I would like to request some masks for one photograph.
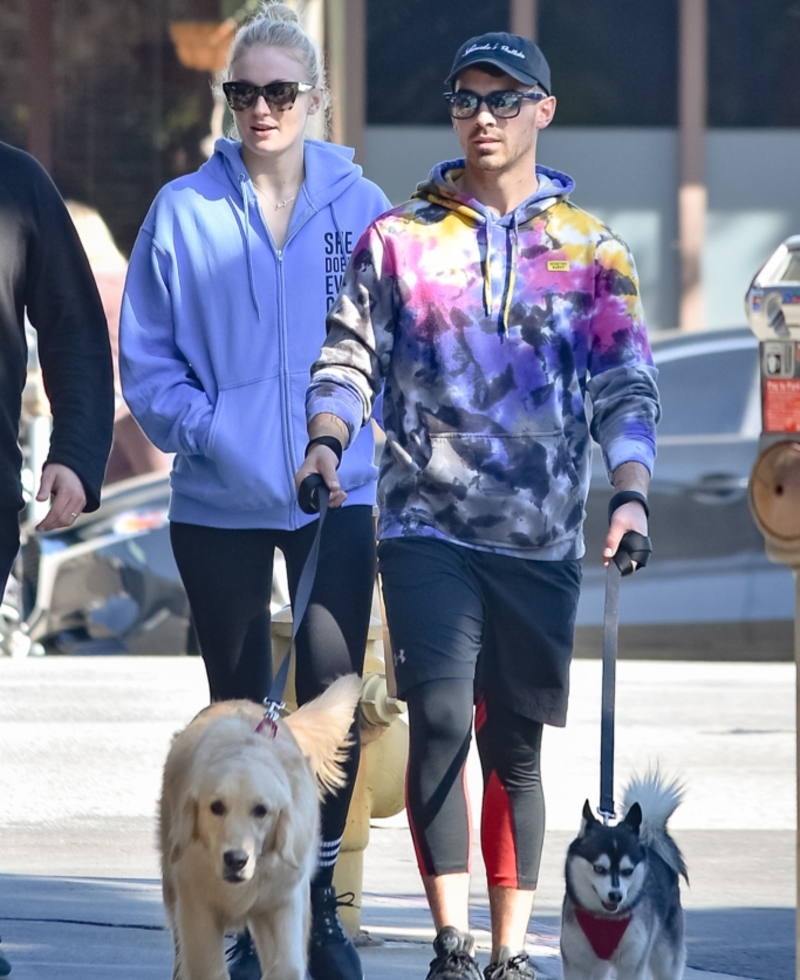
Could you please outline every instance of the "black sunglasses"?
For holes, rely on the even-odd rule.
[[[484,97],[466,88],[455,92],[449,92],[444,94],[452,118],[459,119],[468,119],[474,116],[479,112],[481,104],[485,104],[490,113],[497,118],[513,118],[519,115],[523,100],[537,102],[547,97],[541,93],[521,92],[512,90],[496,91]]]
[[[223,83],[222,88],[228,104],[232,111],[242,111],[252,108],[260,97],[264,98],[271,111],[276,112],[291,108],[296,100],[299,93],[305,93],[310,91],[316,86],[307,82],[299,82],[277,81],[264,86],[258,86],[242,81],[229,81]]]

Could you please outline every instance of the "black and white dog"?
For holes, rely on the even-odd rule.
[[[562,909],[561,949],[564,980],[604,980],[613,965],[618,980],[681,980],[685,966],[684,917],[680,899],[679,876],[689,879],[683,858],[665,825],[683,798],[682,788],[676,781],[666,783],[657,771],[631,781],[624,793],[624,820],[611,827],[594,818],[588,800],[584,805],[581,833],[569,846],[566,862],[566,893]]]

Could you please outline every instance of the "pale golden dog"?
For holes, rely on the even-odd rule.
[[[354,674],[336,680],[324,693],[274,725],[263,725],[264,709],[251,701],[218,702],[200,712],[185,729],[174,737],[165,765],[160,806],[160,839],[163,895],[176,946],[173,980],[229,980],[224,958],[224,932],[249,927],[258,953],[264,978],[303,980],[306,975],[310,882],[318,858],[319,796],[343,785],[340,763],[360,691],[360,681]]]

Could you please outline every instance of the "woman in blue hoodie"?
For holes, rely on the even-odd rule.
[[[240,140],[218,139],[213,157],[195,173],[170,182],[159,193],[140,232],[130,260],[121,319],[121,375],[125,397],[136,419],[157,448],[175,455],[171,478],[170,522],[173,547],[196,625],[212,699],[249,698],[260,703],[269,693],[271,678],[269,605],[275,547],[285,554],[291,600],[316,531],[316,521],[298,509],[293,477],[306,453],[305,396],[311,366],[324,340],[326,311],[336,296],[352,248],[365,227],[390,205],[384,194],[351,162],[354,151],[303,136],[308,117],[324,109],[325,90],[320,56],[291,9],[281,3],[265,6],[233,38],[222,88],[234,117]],[[325,525],[314,592],[297,641],[296,693],[300,704],[317,695],[335,676],[362,668],[374,583],[374,532],[372,520],[376,478],[372,432],[368,426],[343,456],[338,476],[349,505],[330,513]],[[332,878],[358,764],[358,725],[354,723],[355,742],[348,761],[349,787],[323,804],[320,865],[312,887],[312,929],[309,967],[314,980],[361,980],[360,961],[338,918]],[[231,980],[261,976],[252,944],[245,933],[232,950]]]

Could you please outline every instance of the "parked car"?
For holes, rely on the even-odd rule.
[[[169,498],[169,479],[160,473],[121,481],[104,490],[103,503],[97,512],[81,515],[71,527],[50,533],[36,533],[30,525],[24,526],[21,553],[14,570],[12,585],[19,622],[12,629],[6,621],[8,653],[25,652],[26,640],[32,652],[88,654],[146,653],[157,654],[196,652],[187,599],[172,555],[167,517]]]
[[[794,583],[790,569],[767,560],[764,542],[750,515],[747,493],[748,481],[757,453],[761,425],[758,343],[747,327],[692,333],[656,334],[651,338],[664,414],[658,428],[658,454],[649,494],[652,555],[647,568],[623,580],[620,595],[620,655],[630,657],[712,659],[793,659]],[[612,491],[596,446],[587,512],[587,551],[578,620],[576,656],[600,655],[605,577],[600,556],[607,527],[607,507]]]
[[[83,655],[144,654],[154,655],[199,654],[188,602],[172,552],[168,524],[169,478],[162,474],[148,474],[117,482],[104,489],[102,506],[94,513],[82,514],[68,529],[38,534],[29,523],[23,527],[21,550],[0,610],[0,654],[20,655],[47,653]],[[283,558],[278,551],[275,557],[276,576],[270,608],[275,612],[289,602]]]

